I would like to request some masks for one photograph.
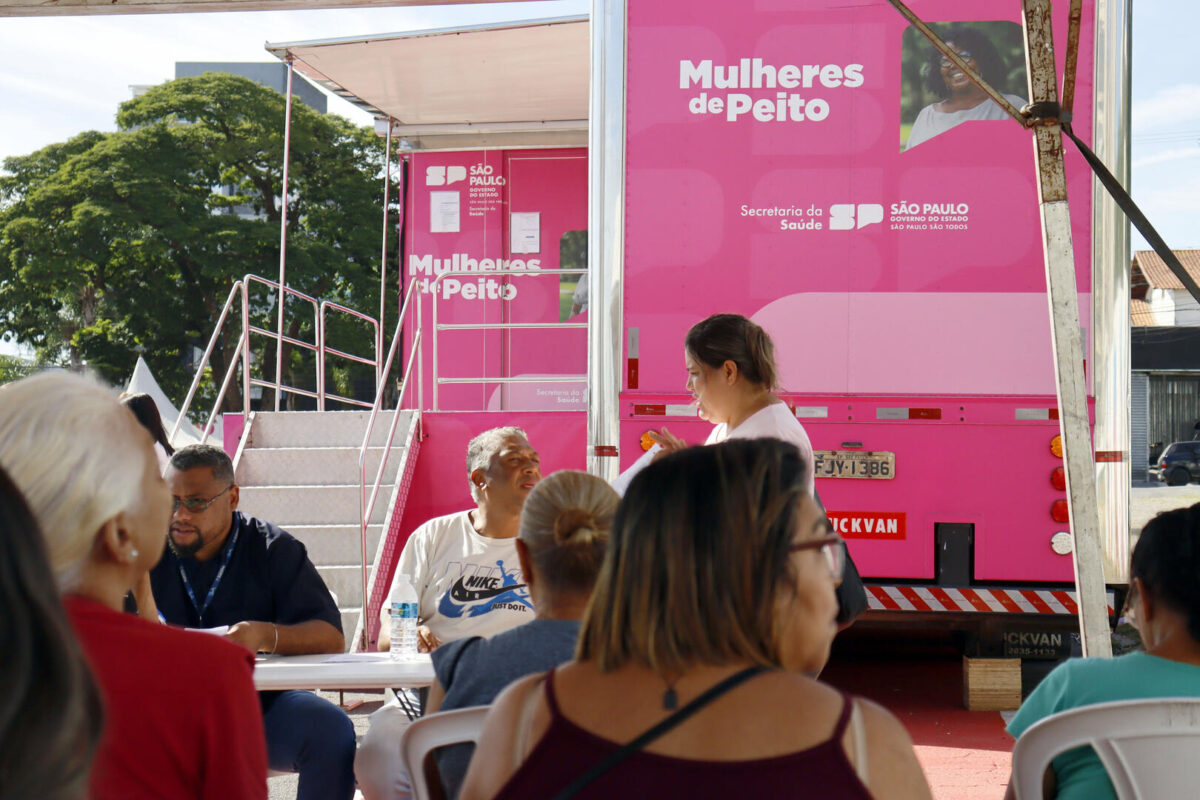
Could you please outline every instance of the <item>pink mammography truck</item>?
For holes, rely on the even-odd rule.
[[[713,312],[738,312],[760,322],[775,339],[783,396],[814,442],[818,492],[866,580],[874,619],[989,620],[1008,656],[1062,655],[1065,645],[1019,634],[1041,625],[1074,626],[1072,546],[1066,514],[1044,264],[1030,134],[990,103],[955,100],[963,78],[887,2],[757,1],[736,7],[719,0],[627,0],[595,3],[591,23],[590,130],[587,148],[525,143],[512,128],[496,127],[495,146],[408,153],[402,287],[417,281],[420,298],[422,426],[436,448],[424,445],[397,533],[400,539],[428,517],[463,507],[461,447],[472,432],[513,421],[527,426],[547,468],[584,467],[611,476],[641,455],[643,433],[659,426],[698,444],[709,433],[684,392],[683,337],[690,325]],[[1094,203],[1092,174],[1069,152],[1066,163],[1081,318],[1085,329],[1108,584],[1125,583],[1128,553],[1128,241],[1126,224],[1102,195]],[[1120,173],[1127,157],[1127,3],[1086,0],[1073,129]],[[911,7],[1018,105],[1026,96],[1019,1],[914,0]],[[522,53],[537,54],[555,37],[579,37],[583,19],[515,25]],[[1060,71],[1065,48],[1067,6],[1059,4],[1053,18]],[[578,68],[579,47],[555,50]]]

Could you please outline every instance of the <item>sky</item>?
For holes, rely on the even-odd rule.
[[[0,158],[24,154],[88,129],[113,130],[117,105],[130,97],[130,86],[153,84],[173,78],[175,61],[273,61],[262,44],[452,26],[499,20],[553,17],[588,12],[588,0],[549,0],[541,2],[311,11],[19,18],[0,18],[0,52],[5,53],[5,66],[0,68]],[[1192,0],[1133,0],[1133,56],[1132,195],[1173,248],[1200,248],[1200,55],[1194,37],[1200,26],[1200,4]],[[367,125],[369,117],[338,98],[331,98],[330,110]],[[1135,230],[1133,249],[1147,247]]]

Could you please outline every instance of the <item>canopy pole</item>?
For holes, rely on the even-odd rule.
[[[622,304],[624,231],[625,101],[626,0],[591,0],[591,58],[590,118],[588,140],[588,269],[589,309],[586,405],[587,409],[587,468],[589,472],[611,482],[619,473],[619,401],[623,321]]]
[[[384,351],[387,284],[386,283],[386,267],[388,255],[388,209],[390,197],[391,151],[394,122],[394,118],[389,117],[385,152],[381,255],[380,282],[380,302],[379,323],[377,332],[376,369],[377,374],[376,393],[378,393],[380,383],[384,380],[381,355]]]
[[[274,409],[279,412],[281,404],[282,364],[284,333],[284,319],[288,206],[289,163],[290,155],[290,135],[294,70],[294,62],[290,53],[286,61],[288,67],[285,112],[285,134],[283,146],[283,164],[281,210],[280,255],[278,285],[278,320]],[[323,410],[323,398],[319,399],[319,409]]]
[[[1092,455],[1075,266],[1064,164],[1061,120],[1055,115],[1031,120],[1035,138],[1035,164],[1037,172],[1049,306],[1070,521],[1074,541],[1073,558],[1084,656],[1111,657],[1094,463]],[[1050,0],[1023,0],[1023,21],[1030,100],[1033,108],[1058,109]],[[1068,87],[1073,83],[1073,76],[1068,76]]]

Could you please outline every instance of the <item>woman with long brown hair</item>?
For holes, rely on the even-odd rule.
[[[575,662],[513,684],[494,702],[460,796],[466,800],[555,798],[569,786],[578,798],[641,797],[793,797],[800,785],[808,796],[888,800],[930,797],[905,730],[891,714],[872,703],[840,693],[810,677],[824,665],[836,627],[834,588],[844,550],[806,490],[806,467],[795,447],[770,438],[684,449],[649,466],[635,477],[616,515],[605,560],[584,620]]]
[[[0,798],[39,798],[43,800],[78,800],[87,797],[91,763],[100,740],[103,718],[99,693],[68,622],[50,570],[45,545],[35,521],[21,493],[4,470],[0,468],[0,610],[0,641],[3,647],[0,674]]]

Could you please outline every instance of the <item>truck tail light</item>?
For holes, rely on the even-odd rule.
[[[1057,458],[1063,458],[1063,444],[1061,435],[1055,435],[1050,442],[1050,452]]]
[[[1051,472],[1050,480],[1053,487],[1057,490],[1061,491],[1065,490],[1066,486],[1065,472],[1064,467],[1058,466]]]
[[[1058,499],[1052,504],[1050,512],[1054,521],[1064,524],[1069,523],[1069,509],[1066,499]]]

